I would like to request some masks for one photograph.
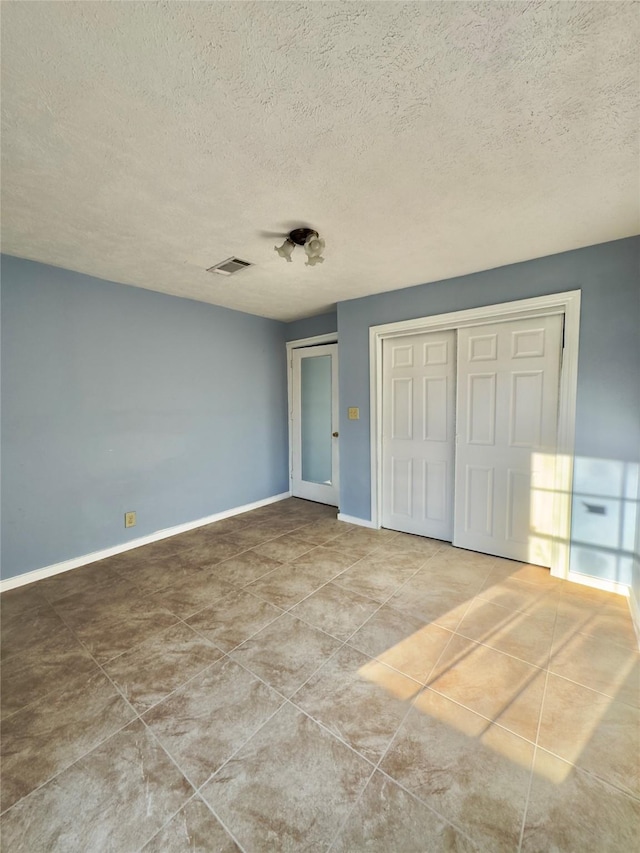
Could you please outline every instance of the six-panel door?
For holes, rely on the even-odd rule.
[[[557,438],[560,358],[561,354],[562,318],[557,315],[461,329],[458,332],[457,409],[454,544],[460,547],[547,566],[551,566],[551,539],[545,536],[546,518],[553,509],[554,466]]]
[[[385,340],[383,344],[383,380],[382,523],[384,527],[450,541],[453,533],[453,481],[455,406],[455,332],[447,331]]]
[[[383,343],[382,526],[388,528],[454,542],[459,547],[549,566],[551,561],[550,517],[554,503],[554,472],[557,432],[562,316],[551,316],[386,339]]]

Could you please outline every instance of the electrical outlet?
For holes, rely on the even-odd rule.
[[[130,512],[125,512],[125,528],[130,528],[136,526],[136,511]]]
[[[357,407],[349,407],[348,410],[348,419],[353,420],[358,420],[359,418],[359,408]]]

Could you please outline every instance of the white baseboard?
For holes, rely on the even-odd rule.
[[[566,579],[569,581],[607,592],[611,592],[625,596],[629,596],[629,592],[630,588],[628,584],[624,584],[616,581],[587,575],[578,572],[570,571]]]
[[[628,601],[632,620],[639,649],[640,647],[640,603],[635,596],[632,588],[630,587]]]
[[[372,529],[377,529],[375,524],[371,521],[356,517],[340,513],[338,513],[337,520],[356,525]]]
[[[160,530],[134,540],[54,564],[9,578],[0,581],[0,592],[2,592],[41,580],[145,545],[189,531],[205,525],[277,502],[290,497],[291,492],[285,492],[271,497],[227,510],[193,521]]]

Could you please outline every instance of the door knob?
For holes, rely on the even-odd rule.
[[[333,432],[332,435],[334,437],[338,437],[339,435],[340,434],[336,431],[337,432]]]

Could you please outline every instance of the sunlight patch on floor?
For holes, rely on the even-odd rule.
[[[489,747],[515,763],[528,768],[532,761],[532,745],[537,740],[548,668],[556,657],[568,651],[575,655],[592,639],[587,632],[597,621],[597,612],[578,617],[558,616],[553,644],[534,664],[500,649],[496,643],[501,637],[506,643],[517,629],[526,640],[527,622],[532,632],[539,626],[539,593],[542,587],[531,584],[532,601],[527,610],[505,612],[504,617],[473,639],[453,632],[450,643],[438,657],[423,684],[416,682],[413,691],[410,680],[395,674],[395,669],[407,673],[408,661],[414,666],[433,644],[431,632],[445,630],[431,622],[381,653],[359,669],[361,678],[378,685],[396,699],[413,702],[413,707]],[[562,761],[538,761],[535,772],[557,785],[562,783],[570,773],[593,736],[614,698],[596,691],[593,704],[571,718],[570,740],[563,745]],[[612,668],[606,690],[615,696],[632,672],[637,656],[630,649]],[[558,703],[550,705],[548,700],[545,710],[546,726],[560,727],[567,714]],[[488,602],[476,599],[480,609],[485,605],[495,611],[499,609]],[[527,570],[527,566],[516,569],[511,578]],[[564,680],[570,687],[574,682]]]

